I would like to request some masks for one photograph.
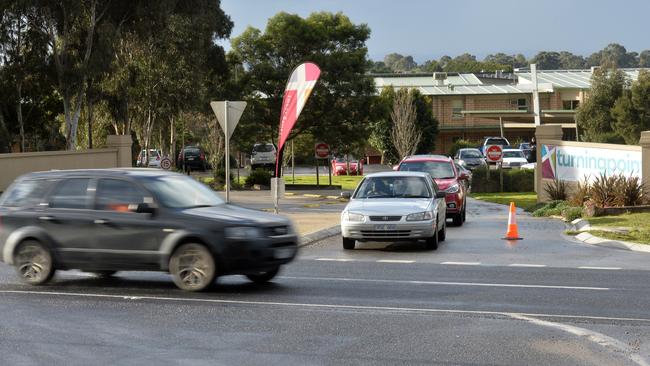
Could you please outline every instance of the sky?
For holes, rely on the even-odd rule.
[[[554,51],[568,51],[587,56],[613,42],[623,44],[628,51],[641,51],[650,48],[650,29],[648,22],[650,11],[650,0],[620,0],[614,1],[596,0],[414,0],[222,0],[221,6],[234,22],[232,37],[238,36],[249,26],[263,30],[269,18],[281,11],[306,16],[315,11],[344,12],[355,24],[366,23],[372,32],[367,44],[370,59],[381,61],[385,55],[393,52],[413,56],[418,63],[448,55],[453,57],[469,51],[480,59],[491,53],[503,52],[509,54],[522,53],[529,58],[541,50]],[[228,51],[230,42],[225,40],[222,44]]]

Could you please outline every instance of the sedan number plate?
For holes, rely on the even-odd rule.
[[[187,160],[191,160],[190,161],[195,159],[193,158],[195,157],[188,157]]]
[[[277,259],[284,259],[291,258],[294,254],[296,249],[292,248],[276,248],[274,252],[274,257]]]
[[[394,230],[396,229],[396,225],[394,224],[378,224],[374,226],[375,231],[376,230],[384,230],[382,231]]]

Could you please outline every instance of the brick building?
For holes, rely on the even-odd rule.
[[[506,75],[496,74],[492,77],[478,74],[441,73],[427,74],[404,74],[375,76],[375,84],[379,92],[385,85],[397,88],[416,88],[423,94],[431,97],[433,114],[439,122],[440,131],[435,146],[435,153],[447,153],[454,141],[459,139],[480,140],[488,136],[505,136],[511,141],[520,139],[528,142],[535,132],[533,93],[534,86],[531,73],[527,71]],[[539,97],[540,117],[541,124],[562,124],[566,140],[574,140],[576,136],[575,109],[586,99],[593,70],[554,70],[550,71],[537,71],[537,89]],[[630,79],[635,80],[640,69],[623,69]]]

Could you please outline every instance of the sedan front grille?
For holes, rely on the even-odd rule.
[[[370,221],[400,221],[402,216],[370,216]]]
[[[394,237],[409,237],[411,233],[411,230],[385,230],[387,231],[381,230],[361,230],[362,237],[371,238]]]

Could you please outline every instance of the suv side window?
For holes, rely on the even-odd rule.
[[[88,195],[87,195],[90,179],[86,178],[72,178],[63,180],[59,183],[50,196],[49,205],[52,208],[80,209],[84,209],[88,208]]]
[[[96,197],[96,209],[123,212],[130,212],[135,210],[134,206],[145,202],[145,195],[141,189],[131,182],[118,179],[100,179],[97,186]]]
[[[34,179],[30,180],[25,180],[18,182],[9,190],[6,193],[0,201],[0,206],[9,207],[23,207],[32,206],[40,203],[47,189],[50,185],[50,181],[42,179],[37,180]]]

